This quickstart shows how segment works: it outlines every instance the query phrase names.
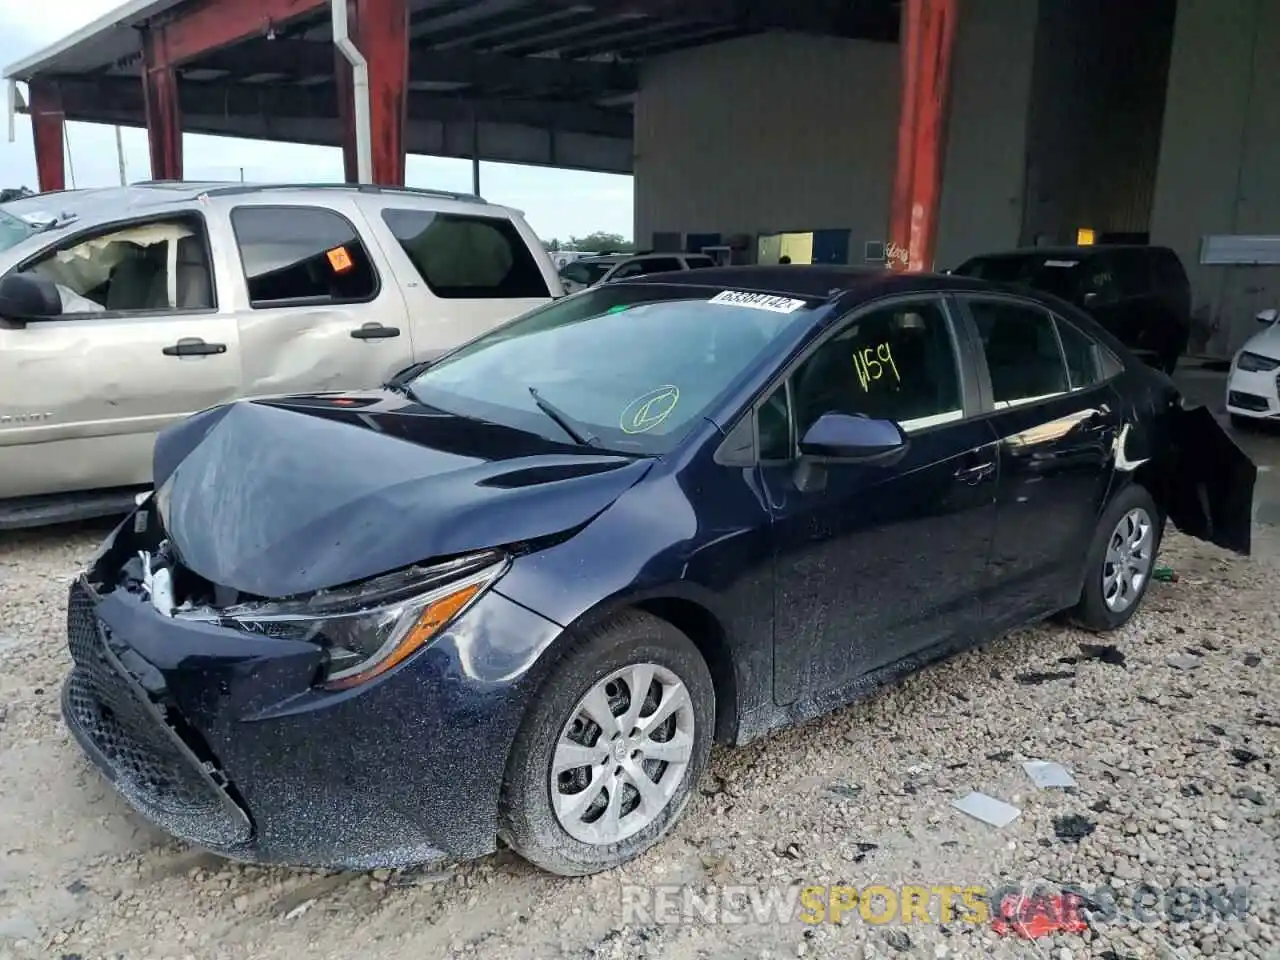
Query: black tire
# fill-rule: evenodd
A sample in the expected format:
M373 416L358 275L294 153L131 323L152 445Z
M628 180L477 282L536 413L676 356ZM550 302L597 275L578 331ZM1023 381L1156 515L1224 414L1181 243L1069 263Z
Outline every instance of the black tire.
M1108 632L1119 628L1129 621L1141 606L1149 587L1158 557L1164 526L1164 516L1148 491L1138 483L1132 482L1117 494L1102 513L1087 556L1085 580L1079 602L1070 612L1070 620L1082 628L1095 632ZM1108 547L1120 521L1134 508L1145 509L1153 524L1152 562L1150 568L1136 599L1123 611L1117 612L1108 607L1104 595L1103 585L1104 567Z
M1253 428L1254 425L1251 418L1232 413L1230 416L1230 423L1233 428L1240 431L1247 431Z
M628 611L584 633L560 658L536 696L513 743L502 790L499 824L499 837L526 860L553 873L568 876L587 875L616 867L637 857L661 839L676 824L706 766L712 744L715 719L714 686L706 662L692 641L668 622L637 611ZM688 692L694 719L692 752L682 779L660 814L639 832L610 845L586 843L568 834L551 807L551 762L562 729L572 720L575 708L592 687L616 671L638 663L653 663L673 672Z

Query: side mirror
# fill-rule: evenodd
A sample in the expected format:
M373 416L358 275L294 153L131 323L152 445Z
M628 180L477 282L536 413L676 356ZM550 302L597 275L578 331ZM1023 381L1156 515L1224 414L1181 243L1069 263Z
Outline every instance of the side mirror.
M56 318L62 314L61 298L55 284L48 279L27 274L15 273L0 279L0 319L22 323Z
M835 413L821 415L805 433L799 444L800 452L806 456L867 462L883 462L896 459L907 451L909 440L896 422Z
M1268 308L1257 313L1255 319L1259 322L1270 325L1275 324L1280 316L1280 312L1275 308Z

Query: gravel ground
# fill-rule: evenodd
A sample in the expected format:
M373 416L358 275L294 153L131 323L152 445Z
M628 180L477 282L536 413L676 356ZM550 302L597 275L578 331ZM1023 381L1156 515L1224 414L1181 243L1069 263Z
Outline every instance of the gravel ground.
M441 873L326 874L233 865L166 839L135 818L81 757L59 722L57 692L68 663L62 636L65 585L102 536L101 527L0 537L0 960L21 957L400 957L603 958L928 957L1280 957L1280 852L1276 808L1280 731L1275 550L1245 561L1174 534L1161 559L1179 569L1180 583L1155 583L1142 614L1111 639L1125 658L1088 659L1079 646L1098 640L1057 624L1021 632L922 673L868 700L741 750L716 750L710 772L681 824L665 843L624 870L578 881L546 877L506 853ZM842 924L665 922L678 916L623 916L623 886L686 884L703 895L737 885L786 892L807 885L1018 885L1038 880L1114 890L1117 918L1095 919L1089 931L1028 943L967 922L876 925L851 912ZM1248 914L1240 919L1136 919L1131 897L1144 882L1160 887L1245 889ZM1001 830L951 810L949 803L974 788L1021 806L1021 817ZM1030 757L1062 762L1075 774L1077 790L1036 790L1020 766Z

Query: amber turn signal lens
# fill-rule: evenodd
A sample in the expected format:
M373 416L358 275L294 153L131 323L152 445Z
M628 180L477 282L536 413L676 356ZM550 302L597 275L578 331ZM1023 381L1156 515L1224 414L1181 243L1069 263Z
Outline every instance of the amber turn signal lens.
M428 604L422 611L414 624L388 655L376 664L363 671L329 682L326 687L337 690L348 689L366 682L388 671L419 649L446 624L456 616L481 590L483 583L473 583Z

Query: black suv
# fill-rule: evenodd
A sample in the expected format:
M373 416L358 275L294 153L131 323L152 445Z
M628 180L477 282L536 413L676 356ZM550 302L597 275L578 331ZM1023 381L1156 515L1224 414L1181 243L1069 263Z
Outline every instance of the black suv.
M1038 247L973 257L954 270L954 274L1025 286L1048 292L1086 310L1129 348L1153 366L1172 374L1189 341L1191 300L1188 277L1176 254L1168 248L1155 246L1102 245L1077 247Z

